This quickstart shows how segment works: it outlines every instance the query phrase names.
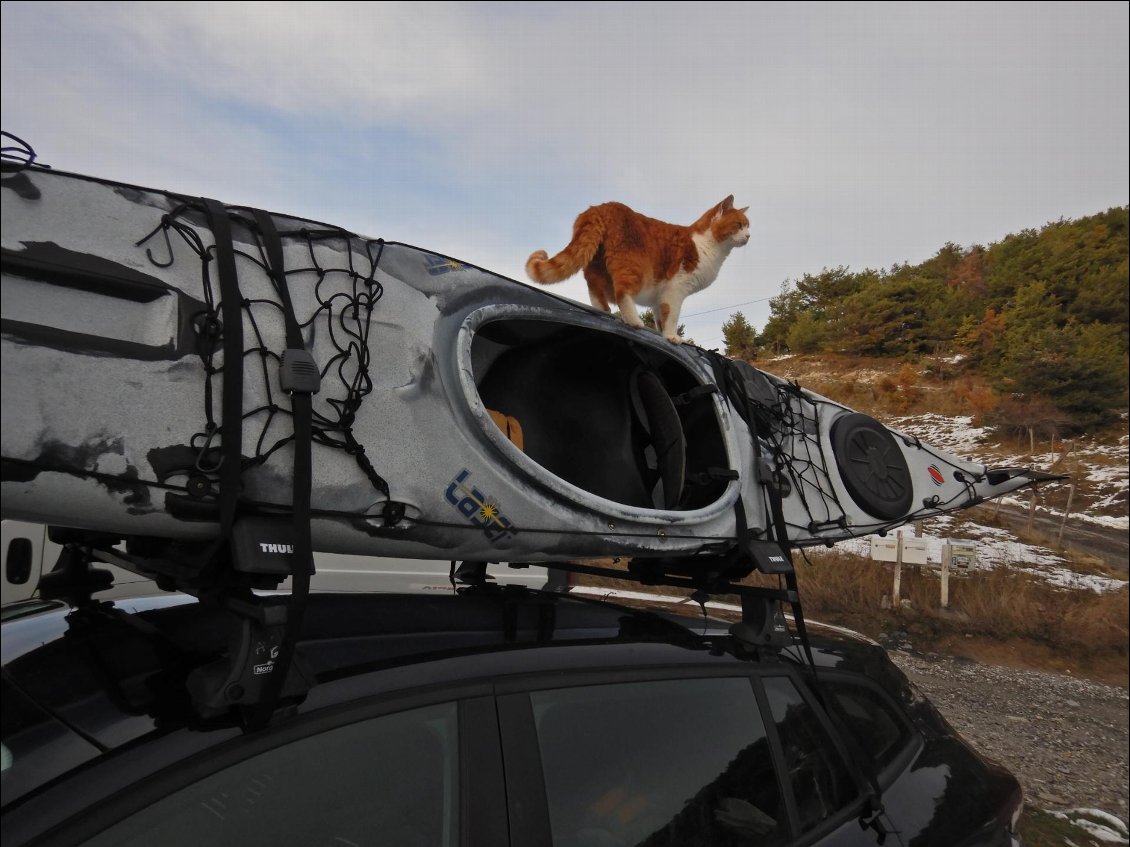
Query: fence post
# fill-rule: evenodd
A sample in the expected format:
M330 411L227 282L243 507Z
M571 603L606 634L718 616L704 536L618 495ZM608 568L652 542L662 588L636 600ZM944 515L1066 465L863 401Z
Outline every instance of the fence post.
M897 533L897 546L892 595L892 607L897 610L901 607L900 586L901 588L901 574L903 551L902 533Z
M947 541L942 548L941 577L941 589L940 604L942 609L947 609L949 605L949 570L952 559L952 550L951 546Z
M1069 488L1069 492L1061 523L1057 537L1057 546L1062 544L1062 538L1065 526L1071 507L1074 490L1075 486L1073 481Z

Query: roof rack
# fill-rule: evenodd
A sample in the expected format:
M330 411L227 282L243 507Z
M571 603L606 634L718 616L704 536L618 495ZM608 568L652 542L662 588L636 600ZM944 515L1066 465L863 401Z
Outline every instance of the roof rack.
M289 520L243 517L235 522L232 544L218 548L206 542L188 542L50 527L50 539L63 546L59 561L40 583L43 598L64 600L74 607L75 622L124 615L109 603L94 600L92 595L110 586L112 574L95 566L100 563L115 565L154 579L160 588L192 595L227 621L223 656L188 673L186 686L199 719L210 720L234 714L248 731L268 724L275 715L298 704L315 683L297 652L287 666L279 663L279 653L292 610L292 597L256 594L255 590L273 590L289 575L293 558L288 549ZM795 643L784 620L783 604L790 604L802 644L808 649L791 558L773 542L750 542L748 556L697 556L682 559L630 559L627 571L573 562L529 562L553 570L638 582L641 586L664 586L687 589L700 605L715 595L727 594L741 597L742 618L729 629L737 648L750 651L776 650ZM452 567L452 586L458 590L490 588L484 562L468 561ZM777 589L742 584L736 581L754 570L783 577L787 587ZM269 685L273 674L286 673L276 692Z
M189 594L228 618L226 649L220 659L192 670L185 680L195 711L205 720L236 711L246 727L266 724L274 713L301 700L314 683L299 656L283 667L279 655L292 610L289 596L258 596L253 589L274 589L290 574L289 556L266 559L264 551L246 536L268 526L258 521L247 524L237 521L234 536L243 540L200 557L203 545L51 527L48 536L63 547L56 567L40 581L41 597L65 601L74 607L74 622L119 615L113 604L94 600L91 595L111 585L111 572L95 567L96 563L112 564L154 579L161 589ZM270 683L282 666L286 676L272 697Z
M781 606L787 602L794 610L794 617L803 628L803 617L797 618L800 601L793 579L794 572L790 560L782 555L782 560L788 564L773 571L758 569L763 573L773 573L786 578L789 587L776 589L738 583L724 576L724 560L719 557L694 557L694 567L686 568L687 560L634 559L629 561L627 571L569 562L565 563L545 562L544 566L574 573L637 582L643 586L664 586L691 590L691 598L702 605L714 595L737 595L741 599L742 618L730 628L730 634L741 647L748 649L785 647L792 644Z

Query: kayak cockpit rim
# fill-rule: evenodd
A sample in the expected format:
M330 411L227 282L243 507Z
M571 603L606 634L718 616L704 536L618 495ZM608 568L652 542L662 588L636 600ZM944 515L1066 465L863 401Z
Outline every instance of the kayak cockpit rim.
M665 382L681 382L680 393L699 386L713 386L710 371L687 350L675 346L656 333L639 329L627 337L614 317L580 306L573 312L512 304L493 304L473 310L463 320L456 345L457 367L466 414L511 465L537 486L612 518L666 525L697 523L732 511L743 485L743 478L700 479L715 467L733 469L744 477L734 424L741 421L729 413L722 395L714 390L702 390L690 432L684 427L686 446L686 488L703 487L701 492L684 493L674 508L642 502L647 481L628 479L640 471L630 440L640 432L629 382L636 367L653 371L658 364ZM526 442L520 447L492 418L491 411L516 419ZM566 390L557 403L545 403L547 393ZM618 366L613 368L598 368L606 354ZM679 411L679 427L685 423L689 414ZM557 384L546 381L551 373ZM624 347L634 355L623 356Z

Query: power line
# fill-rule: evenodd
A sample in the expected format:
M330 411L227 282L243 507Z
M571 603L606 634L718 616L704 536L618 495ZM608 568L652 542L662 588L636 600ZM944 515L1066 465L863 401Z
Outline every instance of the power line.
M712 313L755 303L770 301L773 297L766 297L727 306L685 315L683 317L688 318Z

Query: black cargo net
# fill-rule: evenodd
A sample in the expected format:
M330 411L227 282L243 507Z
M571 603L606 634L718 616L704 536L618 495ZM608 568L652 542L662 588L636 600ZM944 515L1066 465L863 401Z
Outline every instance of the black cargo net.
M806 529L823 528L840 523L844 510L829 485L827 463L819 437L820 433L816 404L788 385L778 386L779 402L774 408L778 425L761 436L767 446L779 484L784 480L795 489L809 516L811 523Z
M873 522L848 524L845 510L832 483L836 458L826 454L817 403L793 383L766 380L775 394L773 401L763 396L745 399L755 418L759 450L771 469L774 482L784 498L794 491L808 518L807 523L788 521L788 528L819 536L801 543L826 543L825 539L840 540L848 535L855 536L880 532L923 518L964 507L975 494L973 484L984 477L971 475L945 455L931 449L915 438L892 432L891 436L928 453L937 464L951 469L953 477L964 483L962 489L946 502L935 496L917 504L917 508L889 520L877 519Z
M387 501L390 489L353 435L353 423L363 400L372 392L370 339L372 312L385 291L375 277L385 242L363 238L338 228L278 229L284 248L302 245L303 261L296 261L294 249L287 250L286 281L295 302L295 317L307 346L315 338L322 356L328 344L335 351L328 360L319 362L322 385L314 400L312 441L348 453ZM200 356L206 372L202 426L190 443L197 456L194 471L209 477L218 472L223 459L220 447L222 421L217 421L216 408L226 366L223 350L222 297L216 266L217 244L206 244L200 235L202 206L185 202L163 217L161 224L137 243L141 246L162 234L166 258L147 248L149 260L164 268L173 262L173 237L182 241L200 258L203 298L209 308L194 316ZM240 308L244 318L243 379L264 401L256 407L242 410L242 428L255 442L253 455L241 457L241 470L267 462L274 453L294 440L291 402L277 386L282 352L267 347L265 325L280 327L285 318L282 296L250 298L241 294ZM230 206L227 211L233 229L237 270L241 277L248 264L255 267L257 279L270 278L263 239L250 210Z
M845 513L829 480L828 459L823 450L817 405L791 383L767 381L777 395L771 403L766 398L748 397L748 403L757 422L755 429L761 453L772 473L773 483L784 497L794 491L810 519L806 525L790 523L790 527L815 532L843 527Z

